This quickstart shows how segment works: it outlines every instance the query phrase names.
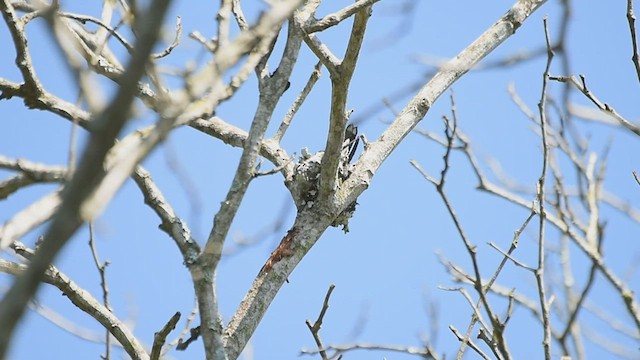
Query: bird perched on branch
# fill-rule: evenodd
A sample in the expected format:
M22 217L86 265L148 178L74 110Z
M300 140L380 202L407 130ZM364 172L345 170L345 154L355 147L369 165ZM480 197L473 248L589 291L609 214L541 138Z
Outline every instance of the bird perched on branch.
M341 157L343 170L347 170L348 165L349 165L353 158L357 149L359 142L358 131L357 127L353 124L349 124L345 129L345 133ZM348 176L348 171L342 171L344 179Z

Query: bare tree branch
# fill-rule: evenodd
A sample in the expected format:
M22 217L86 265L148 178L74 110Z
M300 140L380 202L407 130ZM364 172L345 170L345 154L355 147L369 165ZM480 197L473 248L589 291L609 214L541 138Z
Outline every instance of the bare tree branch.
M564 83L568 83L572 85L580 91L602 111L610 115L626 128L635 134L640 136L640 126L637 125L628 120L617 112L613 107L606 103L602 103L588 88L586 84L586 78L582 75L580 75L580 81L573 76L568 77L566 76L550 76L549 79L558 81Z
M322 160L318 198L330 200L329 207L333 201L333 195L336 191L338 178L338 167L341 161L341 157L348 117L346 106L348 99L348 91L363 41L368 20L371 14L371 7L367 6L356 12L351 34L344 58L335 69L335 73L331 73L331 80L332 86L329 130Z
M633 0L627 0L627 18L629 26L630 33L633 52L632 61L633 62L638 80L640 83L640 57L638 53L638 48L637 35L636 31L635 24L636 17L635 17Z
M68 277L53 266L52 266L44 274L43 281L52 285L59 289L73 304L94 318L117 339L131 358L145 360L150 359L143 346L135 337L128 328L105 307L89 293L80 287ZM9 273L15 276L19 276L29 269L26 265L17 264L4 260L0 259L0 271Z
M94 189L92 185L99 181L104 180L105 172L102 166L104 160L116 137L128 119L129 111L135 92L137 81L142 75L150 53L158 35L158 30L169 4L169 0L157 0L151 5L145 27L141 28L141 36L131 61L125 73L127 75L120 90L112 102L99 117L93 121L93 130L91 140L85 154L72 178L62 194L63 202L55 216L45 236L45 240L26 271L19 277L0 303L0 325L4 330L0 336L0 358L5 356L15 326L23 313L27 303L38 287L41 278L55 257L70 237L85 220L90 218L95 214L81 208ZM4 0L2 11L7 17L11 12L9 3ZM17 44L23 39L15 39Z
M310 331L318 347L319 354L323 360L328 360L327 355L321 340L319 332L325 315L329 307L329 301L331 294L335 288L335 285L330 285L324 300L322 308L320 312L316 321L312 325L310 320L306 320L305 323Z
M163 327L162 329L154 334L154 340L150 357L150 360L159 360L161 355L161 351L166 339L169 334L175 327L181 316L180 312L176 312Z
M539 223L538 246L538 264L535 273L543 322L543 347L546 360L551 360L551 331L549 305L546 295L545 280L544 276L545 270L545 229L546 223L545 198L545 190L549 153L549 146L547 142L547 122L546 115L547 83L550 76L549 73L554 53L551 47L547 23L547 19L545 16L544 23L545 36L548 53L546 67L543 76L542 91L541 98L538 106L539 110L542 145L543 150L541 174L537 183L537 195L539 210Z
M31 162L27 160L19 159L10 159L4 156L0 155L0 169L6 169L20 172L12 178L0 182L0 199L5 199L13 193L22 188L35 183L41 183L60 182L64 181L67 175L66 168L58 166L49 166Z
M381 164L391 153L399 143L424 117L434 101L452 84L500 44L513 34L518 27L536 10L547 1L541 0L519 0L513 6L503 17L454 58L418 91L392 123L377 140L369 145L368 150L363 153L356 163L353 172L339 191L336 198L341 199L341 205L346 206L355 200L368 186L371 179Z

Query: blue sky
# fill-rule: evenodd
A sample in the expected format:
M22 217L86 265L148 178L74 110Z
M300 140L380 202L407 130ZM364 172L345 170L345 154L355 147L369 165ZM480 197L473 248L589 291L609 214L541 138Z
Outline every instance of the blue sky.
M435 348L451 357L459 345L447 326L465 330L472 312L459 293L440 290L438 285L452 286L435 252L471 270L469 258L436 191L408 163L413 158L434 175L441 169L443 149L414 133L403 142L376 175L369 189L362 195L348 234L331 227L294 272L271 306L249 345L255 359L297 358L301 348L314 349L314 342L303 321L316 318L329 285L336 285L321 333L325 344L367 343L420 346L422 337L430 334L429 302L437 305L439 317ZM94 226L101 258L112 263L107 267L112 306L119 317L133 324L135 334L150 347L154 335L176 310L184 314L177 330L181 330L194 302L189 275L173 242L157 228L158 222L133 183L128 181ZM453 57L510 8L510 1L418 1L411 14L394 14L394 2L385 0L376 5L350 91L349 107L354 109L354 117L408 84L421 80L431 69L415 60L419 54L445 58ZM478 154L495 158L514 179L533 187L541 170L540 143L530 124L511 100L506 88L511 82L531 109L537 110L545 59L541 57L509 68L469 73L453 86L461 129L469 135ZM179 129L143 163L169 201L188 222L202 244L232 178L240 152L191 129ZM633 70L624 3L576 2L568 40L573 74L586 74L591 90L630 119L636 119L638 83ZM291 224L295 212L279 174L254 180L226 241L232 249L234 239L257 236L258 243L235 252L220 264L218 286L222 316L229 319L273 248ZM485 243L491 241L506 249L528 212L474 189L477 183L464 157L455 153L447 189L469 236L478 247L483 274L491 274L501 257ZM46 112L25 110L19 98L1 102L0 154L60 166L67 162L71 124ZM25 316L9 358L98 358L105 346L80 340L32 312ZM638 138L602 125L578 122L591 142L590 150L598 153L612 140L604 186L632 204L640 203L640 191L630 174L637 169ZM307 146L312 153L322 148L328 125L329 79L325 71L282 142L290 155ZM74 102L74 84L39 20L28 26L30 45L38 74L48 90ZM608 219L604 257L621 277L640 256L637 225L603 205L603 215ZM206 2L177 1L172 16L183 16L184 34L181 46L167 60L167 64L180 65L202 53L199 45L185 36L194 29L211 36L217 7ZM497 60L514 53L544 46L543 16L548 16L552 38L556 35L561 17L557 1L549 1L485 61ZM68 245L55 264L96 297L100 296L99 277L92 264L85 227ZM507 334L515 358L540 358L541 332L526 309L517 307ZM256 103L256 80L251 78L232 101L222 104L216 114L230 123L247 128ZM271 136L312 70L317 59L304 47L287 91L267 135ZM78 324L101 334L99 326L88 316L79 312L54 288L42 286L37 301ZM0 203L0 222L55 188L39 185L24 189ZM632 325L607 282L598 278L591 300ZM532 274L508 264L499 282L535 297L535 281ZM389 110L381 110L363 120L359 132L374 140L393 117ZM449 115L449 92L435 104L419 128L442 133L441 115ZM515 257L535 266L536 222L523 235ZM349 22L318 36L340 55L348 36ZM584 314L591 330L605 328L603 335L637 349L638 342L612 332L592 316ZM0 77L19 81L11 50L0 56ZM348 359L414 358L396 353L358 351L347 354ZM184 352L169 352L174 359L194 359L204 357L200 340ZM573 259L577 283L584 283L588 264L578 251ZM350 1L334 1L321 5L319 16L348 5ZM61 2L71 10L92 11L85 2ZM589 345L589 358L603 358L601 347ZM128 131L148 123L150 116L132 121ZM630 289L640 288L637 272L630 272ZM10 38L4 25L0 27L0 43L9 44ZM280 218L284 226L273 234L263 235ZM38 229L22 240L31 245L43 229ZM552 82L549 94L558 96L562 87ZM113 90L113 84L101 80L106 96ZM6 289L11 279L2 274L0 288ZM549 241L557 243L558 233L550 228ZM551 72L562 76L560 64L555 62ZM251 20L259 8L244 8ZM588 101L575 94L571 99L587 106ZM406 97L393 105L401 110ZM173 26L167 21L167 39Z

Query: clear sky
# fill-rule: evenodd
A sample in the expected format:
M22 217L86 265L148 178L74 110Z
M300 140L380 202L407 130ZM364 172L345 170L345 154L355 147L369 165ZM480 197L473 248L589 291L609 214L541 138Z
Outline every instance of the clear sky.
M411 134L376 174L370 188L362 195L348 234L331 227L294 272L275 299L246 350L255 359L297 359L301 349L314 349L314 342L303 321L316 319L329 284L336 285L321 333L324 343L337 345L359 343L418 346L428 337L438 351L454 356L459 344L447 327L451 324L464 333L472 312L460 293L441 290L439 286L454 287L437 256L453 260L471 272L470 260L437 193L408 163L414 159L435 176L441 168L443 149L418 134ZM397 12L402 1L383 0L375 6L350 92L349 105L366 137L374 140L394 117L389 109L379 108L383 98L424 80L433 69L420 61L423 57L448 59L458 53L508 10L511 1L418 1L409 13ZM111 302L117 316L129 323L140 340L150 347L154 335L177 310L184 316L170 339L175 338L195 305L190 277L173 242L158 228L159 221L130 180L94 225L100 257L111 262L107 270ZM495 158L510 177L533 188L541 169L541 145L532 125L513 102L506 89L512 84L528 107L536 111L546 58L542 56L511 67L471 72L453 86L461 129L468 134L480 159ZM167 198L187 221L202 245L232 177L241 152L192 129L179 129L143 163ZM575 2L568 38L571 74L585 74L591 89L629 119L637 119L638 82L631 61L631 51L624 2ZM292 223L295 211L279 173L255 180L248 192L227 239L229 255L220 265L218 282L221 310L226 321L230 318L268 256ZM491 241L507 250L515 231L527 217L527 211L475 190L477 183L465 158L455 153L447 190L470 238L477 246L483 274L491 274L501 257L486 244ZM71 124L47 112L25 110L20 98L0 102L0 155L54 165L66 165ZM103 344L80 340L32 311L24 317L9 359L96 359L104 350ZM639 139L630 133L580 121L576 123L590 140L590 150L599 154L611 140L605 188L633 205L640 204L640 190L630 173L638 168ZM289 154L322 150L328 125L329 77L326 70L282 141ZM640 255L637 224L605 206L601 208L607 222L604 252L610 267L636 290L640 287L636 268ZM38 74L48 90L74 103L74 84L40 19L28 25L29 42ZM217 2L175 1L171 17L181 16L184 28L182 42L165 63L178 66L203 54L199 45L185 34L197 30L206 36L213 36ZM543 17L548 15L551 37L556 38L561 18L557 1L549 1L512 37L484 61L490 62L544 46ZM55 265L100 299L99 277L87 246L87 228L83 228L67 246ZM541 359L541 329L526 309L516 307L507 335L515 359ZM92 333L103 335L99 325L90 317L77 311L54 287L42 286L36 302ZM257 102L255 78L249 80L234 99L220 106L216 115L246 130ZM267 135L274 135L280 120L314 68L315 57L304 45L300 60ZM55 186L36 185L22 190L0 203L0 222L52 190ZM589 301L634 327L609 285L600 277ZM531 274L509 263L498 281L505 286L535 297L535 280ZM636 349L639 341L624 337L587 312L585 330ZM435 104L419 127L442 134L442 116L450 114L448 93ZM515 257L534 267L537 223L525 230ZM340 55L347 40L350 21L318 36ZM19 81L11 49L0 53L0 78ZM387 352L354 351L346 359L406 359L415 357ZM170 351L169 356L176 359L203 359L202 342L197 340L186 352ZM588 264L577 250L573 262L577 284L585 282ZM69 11L99 13L86 2L61 1ZM347 6L350 1L325 1L317 17ZM245 10L251 21L265 4L246 1ZM0 26L0 45L13 49L5 24ZM131 122L128 131L149 123L153 117L143 116ZM588 344L589 358L604 358L600 346ZM22 239L31 245L42 232L42 227ZM0 292L10 285L11 277L0 274ZM113 90L113 84L100 80L105 97ZM552 82L549 94L559 98L561 86ZM558 233L550 228L548 236L551 244L558 244ZM409 98L396 98L393 107L400 110ZM167 20L166 38L170 40L173 20ZM555 62L551 74L563 75L561 66ZM579 104L590 104L575 93L571 99ZM238 247L239 240L256 241L252 246ZM275 53L282 51L282 35ZM433 304L437 317L428 311ZM265 160L263 170L272 168ZM0 171L4 180L10 172Z

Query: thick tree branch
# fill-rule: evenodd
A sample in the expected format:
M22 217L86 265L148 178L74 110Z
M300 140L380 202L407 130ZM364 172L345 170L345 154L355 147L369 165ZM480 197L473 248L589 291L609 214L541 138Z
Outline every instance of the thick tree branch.
M255 279L249 291L241 303L226 329L224 338L226 351L229 358L234 360L238 356L255 330L274 298L294 269L332 222L332 218L311 211L299 213L292 227L281 244L286 246L276 250L265 266Z
M188 124L195 129L221 140L225 143L235 147L239 147L244 148L246 140L248 136L247 132L240 128L226 122L218 117L213 117L207 120L199 119ZM293 171L293 165L290 161L291 157L287 153L275 140L267 139L262 142L260 149L260 155L264 157L277 167L281 167L283 175L286 180L291 178Z
M333 73L330 72L332 88L329 131L322 159L318 199L332 203L334 194L337 188L338 174L338 168L341 161L343 146L348 118L346 107L349 86L355 69L364 37L368 20L371 14L371 5L361 9L356 13L350 37L343 61L338 65Z
M333 53L328 47L328 46L321 42L319 38L313 34L305 36L305 42L322 64L328 71L331 75L336 77L339 76L337 70L340 64L340 59L336 56Z
M91 114L72 104L56 96L49 93L44 89L38 94L29 91L20 85L0 78L0 92L1 90L0 100L5 99L9 99L15 96L22 98L27 106L31 108L52 112L79 125L84 128L88 127L91 120Z
M170 332L175 329L176 325L179 320L181 316L180 312L176 312L171 318L163 327L162 329L154 334L154 340L150 357L150 360L159 360L161 356L162 349Z

